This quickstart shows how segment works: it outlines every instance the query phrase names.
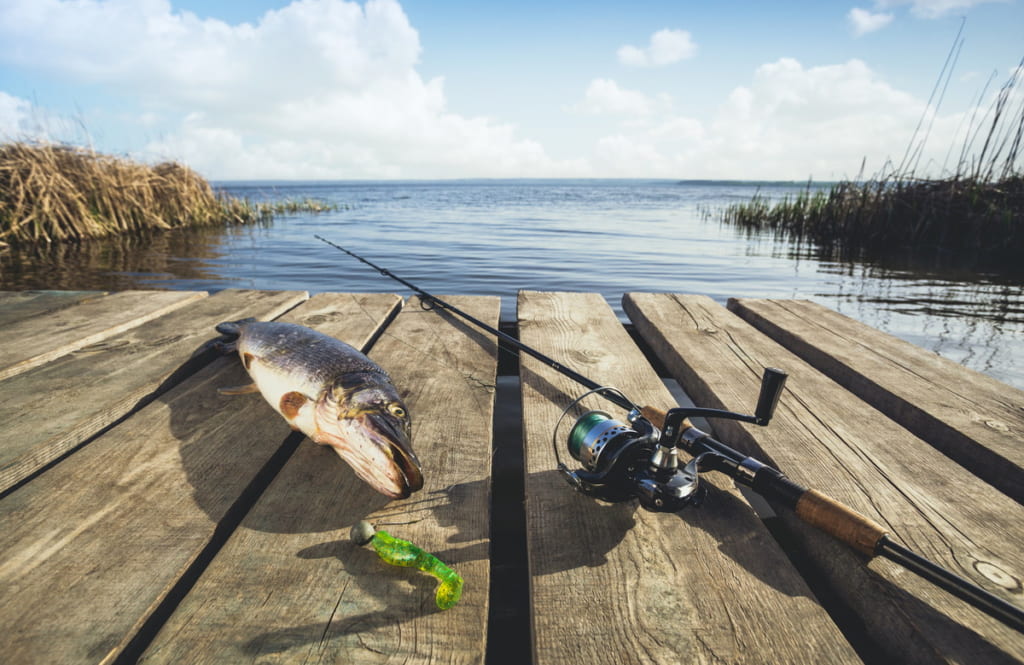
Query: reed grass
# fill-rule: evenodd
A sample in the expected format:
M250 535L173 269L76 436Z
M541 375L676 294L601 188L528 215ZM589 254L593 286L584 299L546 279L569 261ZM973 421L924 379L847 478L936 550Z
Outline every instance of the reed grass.
M774 202L758 193L748 202L730 205L718 214L720 221L737 226L750 234L768 232L800 245L813 244L822 256L848 260L932 252L956 261L994 268L1019 265L1024 252L1024 170L1020 167L1024 134L1024 94L1020 94L1021 75L1017 72L1002 88L986 116L988 131L983 133L985 122L967 132L955 172L944 178L917 178L911 165L923 146L908 151L903 164L866 180L845 180L826 188L810 183L799 193Z
M31 245L83 240L111 235L170 228L267 222L276 214L304 211L321 212L337 207L312 200L254 203L215 191L208 181L186 166L173 162L150 165L69 145L18 141L0 145L0 245Z
M300 200L286 199L269 202L262 202L253 205L274 215L286 214L315 213L331 212L349 208L347 206L331 203L321 200L308 197Z

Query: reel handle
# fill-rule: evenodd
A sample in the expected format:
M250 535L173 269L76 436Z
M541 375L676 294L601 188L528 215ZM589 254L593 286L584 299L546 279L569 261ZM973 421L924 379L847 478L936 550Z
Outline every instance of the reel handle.
M675 432L682 432L694 426L688 416L698 416L736 420L766 426L773 416L788 375L782 370L774 368L765 368L762 379L754 416L726 410L694 407L678 407L672 410L673 420L670 428L671 432L666 431L669 436L675 438ZM650 406L640 408L640 414L656 427L664 431L669 412Z

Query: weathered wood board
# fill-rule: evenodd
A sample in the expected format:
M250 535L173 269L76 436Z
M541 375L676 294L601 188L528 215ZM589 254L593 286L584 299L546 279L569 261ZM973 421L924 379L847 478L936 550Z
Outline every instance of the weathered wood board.
M767 300L742 298L729 300L729 309L835 381L974 473L1020 502L1024 502L1024 392L1003 383L812 302L803 300Z
M0 291L0 329L19 321L30 317L53 312L78 303L102 297L108 294L104 291L56 291L34 290L32 291Z
M124 291L97 298L90 298L71 306L59 309L48 314L18 320L5 325L0 341L0 381L80 348L96 343L206 296L206 292L165 291Z
M790 375L774 420L764 429L723 420L714 422L720 439L781 469L797 482L823 491L889 528L895 540L1011 602L1022 605L1024 508L895 424L709 298L666 294L627 294L622 305L640 333L697 404L713 408L751 409L756 399L761 372L765 366L781 367ZM802 549L842 600L854 611L892 663L1024 663L1024 640L1019 634L889 561L874 558L869 564L833 539L797 521L789 511L778 513Z
M200 352L204 343L217 336L213 327L218 323L250 316L261 319L273 319L307 298L306 292L225 290L101 341L78 349L41 366L0 382L0 422L4 423L4 440L0 447L0 492L4 491L167 389L183 374L212 359L212 353Z
M563 407L586 390L542 363L521 357L523 422L526 450L526 504L535 664L623 663L848 663L860 660L730 480L709 475L707 506L672 514L646 512L634 503L604 504L573 491L557 471L551 436ZM595 381L618 387L639 404L668 408L673 399L600 294L520 292L517 315L522 341ZM558 439L563 461L579 468L564 449L570 423L563 423ZM619 411L606 401L588 398L588 408Z
M488 595L488 494L490 443L496 363L495 342L437 311L425 311L412 301L368 352L391 374L413 416L413 445L424 467L425 487L407 499L389 503L356 477L331 450L304 441L180 605L144 655L143 663L482 663L484 654ZM449 611L438 611L434 601L435 579L417 571L385 565L369 547L359 547L349 540L349 527L364 517L393 535L414 542L452 566L466 580L462 601ZM449 301L480 319L497 326L498 298L454 297Z
M6 663L95 663L116 658L211 540L226 514L248 508L238 499L291 432L285 422L259 396L220 396L216 388L248 382L236 355L219 358L99 438L0 500L0 581L4 602L0 604L0 627ZM323 294L290 311L288 318L300 322L328 317L342 321L347 340L358 345L374 335L400 302L397 296L378 295L356 298Z

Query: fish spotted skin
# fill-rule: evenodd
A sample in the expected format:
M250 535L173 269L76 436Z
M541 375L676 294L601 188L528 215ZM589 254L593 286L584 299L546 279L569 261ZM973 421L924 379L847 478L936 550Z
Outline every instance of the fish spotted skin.
M411 447L411 421L408 411L386 372L357 349L341 341L300 325L277 322L263 322L247 319L219 324L216 329L229 338L256 387L272 407L282 415L292 428L302 432L315 442L333 447L358 475L378 491L393 498L403 498L423 486L421 466Z

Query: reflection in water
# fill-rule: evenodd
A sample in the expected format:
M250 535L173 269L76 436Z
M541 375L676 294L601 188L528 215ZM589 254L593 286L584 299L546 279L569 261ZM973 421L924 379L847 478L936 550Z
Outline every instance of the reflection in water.
M811 297L851 317L1015 386L1024 388L1024 283L1024 275L977 274L929 257L909 256L902 259L891 257L875 262L834 261L803 249L781 248L785 255L797 261L811 256L825 287Z
M100 239L79 244L55 245L49 248L0 253L0 288L7 290L45 289L60 290L116 290L148 288L146 282L155 278L178 280L222 279L215 263L223 257L222 245L225 238L250 233L251 229L242 227L220 228L202 227Z
M515 319L515 295L519 289L601 292L621 318L620 294L631 291L701 293L724 304L729 297L807 298L1024 389L1024 275L996 275L939 267L934 260L875 263L837 261L797 245L742 233L707 219L706 210L749 199L755 190L774 197L803 188L805 184L589 180L585 181L487 181L234 184L228 192L255 200L316 198L345 208L328 213L280 216L271 226L183 229L141 237L100 240L36 252L0 252L0 289L192 289L214 291L225 288L292 289L311 291L394 292L402 287L312 238L317 233L348 247L437 294L501 295L503 320Z

